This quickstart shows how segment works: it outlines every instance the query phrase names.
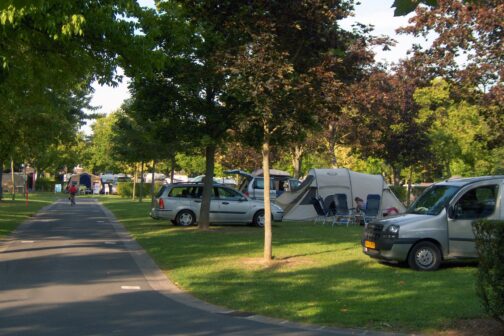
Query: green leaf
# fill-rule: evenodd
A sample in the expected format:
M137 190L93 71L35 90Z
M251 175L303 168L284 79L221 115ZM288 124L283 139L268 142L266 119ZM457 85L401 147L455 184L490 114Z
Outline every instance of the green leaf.
M403 16L407 15L415 10L418 5L422 3L423 4L433 7L437 6L437 0L395 0L392 6L390 7L395 8L394 15L395 16Z

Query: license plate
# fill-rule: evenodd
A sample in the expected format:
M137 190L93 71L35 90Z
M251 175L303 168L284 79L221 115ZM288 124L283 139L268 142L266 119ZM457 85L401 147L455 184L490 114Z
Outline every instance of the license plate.
M364 246L365 244L366 249L367 248L375 249L376 247L376 243L371 241L367 241L366 239Z

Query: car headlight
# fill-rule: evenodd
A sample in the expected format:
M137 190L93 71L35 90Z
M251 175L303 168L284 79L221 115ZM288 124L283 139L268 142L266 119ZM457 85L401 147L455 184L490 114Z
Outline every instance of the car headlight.
M276 211L283 212L283 209L279 206L275 204L272 203L271 205L272 209L274 209Z
M396 236L399 232L400 226L396 225L390 225L386 230L387 233L396 234Z

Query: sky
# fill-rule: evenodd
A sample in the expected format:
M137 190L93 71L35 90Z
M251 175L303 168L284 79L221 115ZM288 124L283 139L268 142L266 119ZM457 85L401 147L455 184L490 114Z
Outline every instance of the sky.
M405 57L407 51L410 47L412 43L411 37L402 35L395 35L395 29L399 27L407 25L408 17L393 17L394 9L391 7L394 0L361 0L361 5L356 6L355 15L353 18L347 18L339 23L345 28L350 28L353 22L357 22L374 25L376 35L387 35L392 37L398 42L396 46L392 47L390 51L383 51L380 49L375 49L376 55L376 61L385 61L389 63L396 62L400 59ZM125 99L130 97L127 86L128 81L127 77L120 85L114 88L107 86L101 86L96 83L92 84L95 91L92 97L91 105L98 107L97 113L107 114L116 110L120 107ZM139 3L143 6L154 7L154 0L140 0ZM81 129L87 134L91 133L90 125L86 125Z

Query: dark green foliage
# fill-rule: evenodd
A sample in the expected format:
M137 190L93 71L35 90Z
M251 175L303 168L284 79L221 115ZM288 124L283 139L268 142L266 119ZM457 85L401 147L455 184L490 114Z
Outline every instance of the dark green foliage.
M399 200L404 204L406 204L407 198L407 189L404 187L400 185L396 185L398 186L389 186L392 191Z
M392 6L394 8L395 8L394 12L394 16L405 16L414 11L415 11L416 8L420 3L431 6L436 6L437 4L437 0L395 0Z
M54 187L56 183L53 179L43 178L39 178L36 180L35 187L36 191L54 191Z
M119 182L117 185L117 193L119 196L127 198L128 197L132 197L133 193L133 182ZM151 188L151 183L144 183L143 186L143 191L142 195L145 196L151 197L152 196L150 192ZM140 193L141 184L137 183L135 187L135 196L139 197ZM155 182L154 194L155 192L156 194L162 184L161 182Z
M476 286L477 292L487 313L499 321L504 324L504 221L490 221L482 220L474 224L474 229L476 237L476 246L479 256L479 266Z

